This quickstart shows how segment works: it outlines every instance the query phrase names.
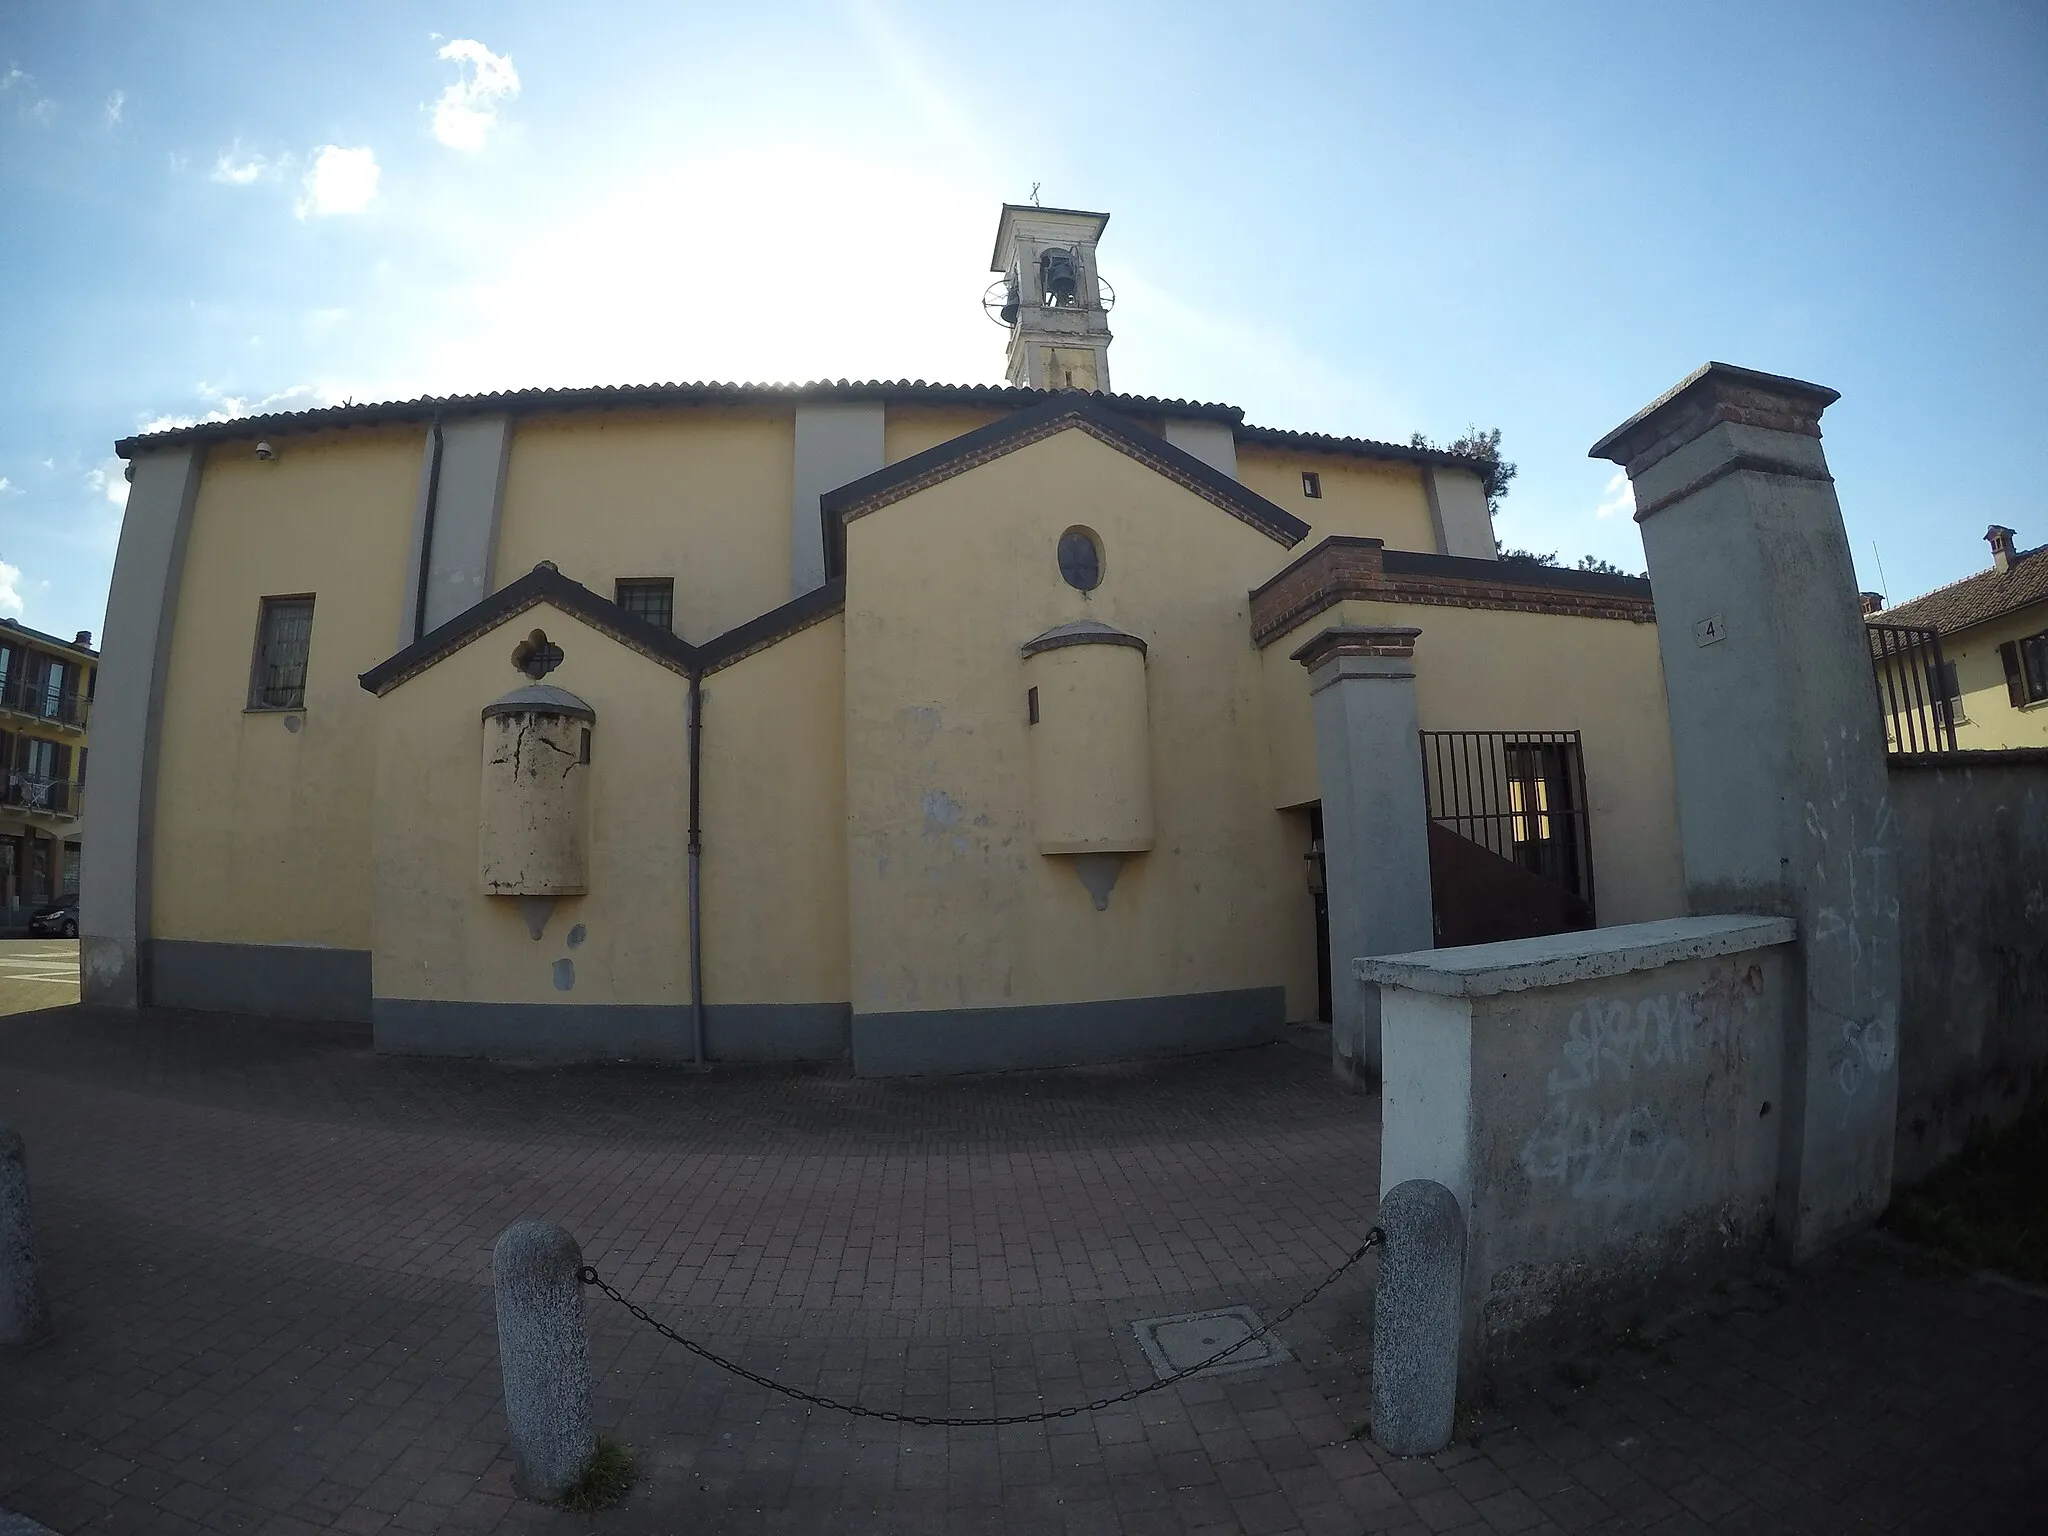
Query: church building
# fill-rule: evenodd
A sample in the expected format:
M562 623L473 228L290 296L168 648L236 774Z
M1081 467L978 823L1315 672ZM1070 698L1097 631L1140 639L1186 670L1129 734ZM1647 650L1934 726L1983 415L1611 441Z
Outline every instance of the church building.
M1237 407L1114 393L1102 213L1007 205L998 223L989 306L1007 336L1008 387L897 382L535 389L201 423L118 442L133 482L114 575L93 721L94 834L84 850L82 978L86 1002L367 1022L380 1051L545 1060L850 1061L864 1075L1014 1069L1208 1050L1273 1040L1289 1022L1333 1018L1340 1069L1377 1070L1376 1005L1351 977L1352 957L1678 915L1684 910L1667 712L1648 582L1499 560L1479 461L1433 449L1251 425Z

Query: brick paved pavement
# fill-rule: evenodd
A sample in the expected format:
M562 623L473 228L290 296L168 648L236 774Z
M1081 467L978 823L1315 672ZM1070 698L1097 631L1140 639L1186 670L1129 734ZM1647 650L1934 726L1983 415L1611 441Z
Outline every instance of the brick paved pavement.
M1163 1066L934 1083L865 1083L823 1070L693 1075L633 1068L545 1070L375 1060L361 1033L164 1014L133 1020L74 1009L0 1020L0 1111L27 1135L61 1336L46 1349L0 1358L0 1504L66 1532L698 1531L1343 1532L2018 1530L2048 1475L2040 1383L2048 1363L2048 1303L1866 1243L1794 1281L1725 1297L1654 1344L1606 1357L1589 1386L1556 1383L1478 1416L1453 1452L1401 1462L1349 1436L1363 1414L1371 1261L1284 1330L1296 1358L1258 1374L1192 1382L1093 1417L1007 1430L904 1430L807 1410L709 1370L593 1298L598 1419L638 1449L643 1481L622 1510L581 1519L515 1500L504 1455L486 1274L490 1238L525 1213L563 1219L617 1285L751 1367L817 1390L920 1413L1003 1412L1091 1397L1151 1379L1128 1322L1244 1300L1274 1310L1322 1275L1370 1223L1377 1180L1375 1104L1340 1093L1313 1056L1284 1047Z

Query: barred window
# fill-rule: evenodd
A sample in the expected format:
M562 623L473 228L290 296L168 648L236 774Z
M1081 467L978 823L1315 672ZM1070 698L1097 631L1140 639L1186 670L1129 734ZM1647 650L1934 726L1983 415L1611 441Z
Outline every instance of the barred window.
M250 700L251 709L303 709L314 600L309 596L267 597L262 602Z
M670 578L619 579L616 583L616 603L627 611L666 632L673 633L674 602L673 597L674 581Z

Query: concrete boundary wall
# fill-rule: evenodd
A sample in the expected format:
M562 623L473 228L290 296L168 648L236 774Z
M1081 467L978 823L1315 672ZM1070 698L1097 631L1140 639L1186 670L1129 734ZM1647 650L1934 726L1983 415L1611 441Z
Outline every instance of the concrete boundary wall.
M2028 1108L2048 1101L2048 750L1955 753L1890 763L1889 798L1897 832L1902 966L1898 1125L1893 1178L1900 1185L1916 1182L1961 1150L1972 1136L2004 1126Z
M1381 1194L1415 1178L1442 1184L1456 1195L1468 1221L1461 1376L1467 1394L1664 1309L1707 1276L1746 1264L1769 1242L1778 1187L1787 1023L1796 1005L1792 922L1778 917L1704 916L1353 962L1357 983L1380 988L1384 1055Z

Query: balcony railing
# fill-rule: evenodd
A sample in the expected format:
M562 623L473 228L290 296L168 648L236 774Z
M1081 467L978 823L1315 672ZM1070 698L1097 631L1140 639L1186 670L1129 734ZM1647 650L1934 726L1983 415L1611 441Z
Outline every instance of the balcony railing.
M24 675L6 681L0 688L0 710L65 727L84 730L88 721L90 701L73 692L52 692L32 676Z
M0 789L0 806L18 812L64 820L76 819L82 812L83 784L24 772L8 772Z

